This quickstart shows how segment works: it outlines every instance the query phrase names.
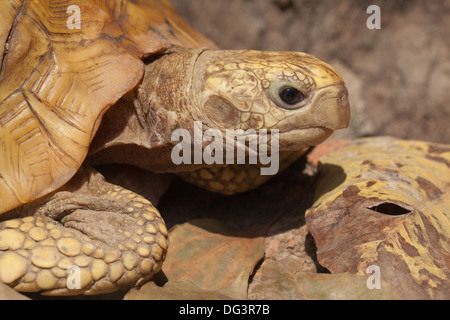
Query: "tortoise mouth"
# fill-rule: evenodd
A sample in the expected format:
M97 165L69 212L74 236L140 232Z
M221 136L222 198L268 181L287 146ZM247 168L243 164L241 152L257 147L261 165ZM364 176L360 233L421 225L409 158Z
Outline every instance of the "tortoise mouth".
M333 134L334 130L325 127L319 126L304 128L296 128L291 130L287 132L280 132L279 137L280 151L294 151L309 147L316 146L323 142Z

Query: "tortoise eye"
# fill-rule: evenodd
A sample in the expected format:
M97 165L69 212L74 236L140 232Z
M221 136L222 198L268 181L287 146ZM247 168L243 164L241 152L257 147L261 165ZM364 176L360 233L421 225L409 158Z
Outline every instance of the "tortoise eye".
M292 110L297 109L303 106L307 103L309 94L307 93L297 86L290 83L286 81L281 81L272 83L269 89L269 96L273 103L279 107L285 109Z
M306 99L305 95L297 89L292 87L282 87L281 89L280 87L279 95L281 100L288 105L295 105L301 102Z

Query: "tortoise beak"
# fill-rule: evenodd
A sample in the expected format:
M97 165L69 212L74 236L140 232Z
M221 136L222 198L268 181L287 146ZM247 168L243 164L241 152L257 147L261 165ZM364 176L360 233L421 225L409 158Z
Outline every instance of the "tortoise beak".
M316 118L314 122L319 126L334 130L343 129L349 127L350 117L350 108L347 89L343 82L338 84L325 87L318 90L315 104L315 109L313 112Z

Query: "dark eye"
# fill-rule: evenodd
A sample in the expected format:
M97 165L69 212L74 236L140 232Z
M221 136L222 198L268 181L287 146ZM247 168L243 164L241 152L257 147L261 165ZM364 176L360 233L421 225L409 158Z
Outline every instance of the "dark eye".
M269 96L272 102L278 107L289 110L293 110L298 109L306 105L308 101L309 95L309 91L303 91L301 85L299 88L294 84L287 81L275 81L270 84L269 92Z
M297 89L292 87L282 87L281 89L280 87L279 95L282 101L287 104L290 105L295 105L301 102L306 98L304 94Z

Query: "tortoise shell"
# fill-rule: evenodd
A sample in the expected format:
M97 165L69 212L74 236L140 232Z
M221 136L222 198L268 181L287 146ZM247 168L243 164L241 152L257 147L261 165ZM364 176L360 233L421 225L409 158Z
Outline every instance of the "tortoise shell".
M144 74L144 63L142 59L156 53L162 53L173 46L190 48L214 46L210 41L189 27L175 12L166 0L141 0L127 1L111 0L81 1L75 6L72 1L59 1L41 0L37 1L1 0L0 9L0 90L0 214L50 193L65 184L77 171L87 155L88 149L105 112L120 98L138 84Z

